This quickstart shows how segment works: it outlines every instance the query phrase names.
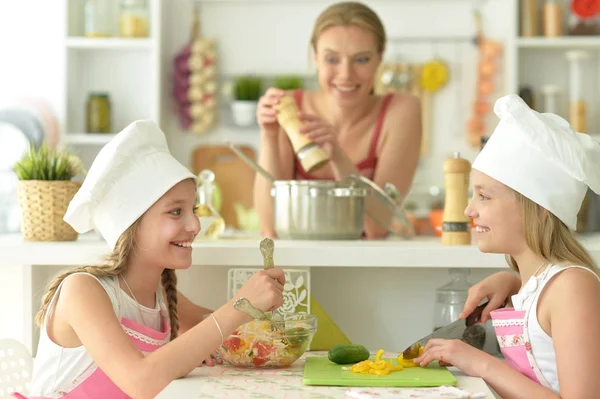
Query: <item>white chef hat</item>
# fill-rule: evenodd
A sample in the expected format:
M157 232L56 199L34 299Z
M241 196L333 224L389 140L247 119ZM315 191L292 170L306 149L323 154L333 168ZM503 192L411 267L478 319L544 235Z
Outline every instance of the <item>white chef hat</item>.
M498 99L493 110L501 120L483 149L475 160L472 167L510 187L549 211L561 220L572 230L576 230L577 216L588 187L600 194L600 144L596 142L588 135L574 131L566 120L554 114L537 112L531 109L519 96L511 94Z
M173 186L187 178L196 179L194 175L170 154L164 134L153 121L141 120L132 123L115 136L110 142L103 147L96 157L81 187L70 203L63 219L81 234L96 228L113 250L120 235Z

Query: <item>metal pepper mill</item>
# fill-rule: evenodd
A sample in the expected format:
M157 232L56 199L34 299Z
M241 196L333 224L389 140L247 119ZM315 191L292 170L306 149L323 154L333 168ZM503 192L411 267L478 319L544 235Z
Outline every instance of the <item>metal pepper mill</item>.
M471 169L471 165L469 161L460 157L460 152L454 152L453 157L446 160L443 167L445 186L445 200L442 231L442 245L471 245L471 234L469 230L470 219L465 216L464 212L468 204L468 189Z

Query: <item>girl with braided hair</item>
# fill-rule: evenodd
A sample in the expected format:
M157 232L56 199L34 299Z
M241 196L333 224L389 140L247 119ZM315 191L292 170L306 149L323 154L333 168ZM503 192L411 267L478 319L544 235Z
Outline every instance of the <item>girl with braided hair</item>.
M42 307L36 318L41 330L30 390L30 399L71 398L99 399L153 398L173 380L185 375L211 356L227 336L251 318L233 308L233 301L242 296L265 312L283 305L283 272L277 268L258 272L244 285L232 300L213 312L193 304L177 291L175 270L189 268L192 262L191 244L201 227L194 211L196 200L196 177L170 155L163 132L152 121L137 121L127 127L102 149L96 158L82 186L71 202L64 218L79 234L95 229L106 241L112 251L102 265L73 268L59 275L51 283L42 301ZM13 393L16 398L25 398L20 393Z

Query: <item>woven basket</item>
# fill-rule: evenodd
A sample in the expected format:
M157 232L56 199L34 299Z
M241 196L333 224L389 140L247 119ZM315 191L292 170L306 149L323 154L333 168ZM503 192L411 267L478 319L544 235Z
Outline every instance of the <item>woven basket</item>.
M18 201L21 212L21 232L25 241L75 241L79 234L67 223L63 219L70 202L82 184L74 181L19 180L17 189Z

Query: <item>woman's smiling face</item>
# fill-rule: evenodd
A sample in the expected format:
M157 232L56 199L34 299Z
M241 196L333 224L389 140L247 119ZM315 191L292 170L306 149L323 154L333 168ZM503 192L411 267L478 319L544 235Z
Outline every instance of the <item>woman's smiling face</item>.
M381 55L378 50L376 38L374 34L360 27L349 25L332 27L322 32L316 44L314 56L317 67L319 84L322 90L330 94L339 104L351 104L368 96L373 88L375 76L381 61Z

